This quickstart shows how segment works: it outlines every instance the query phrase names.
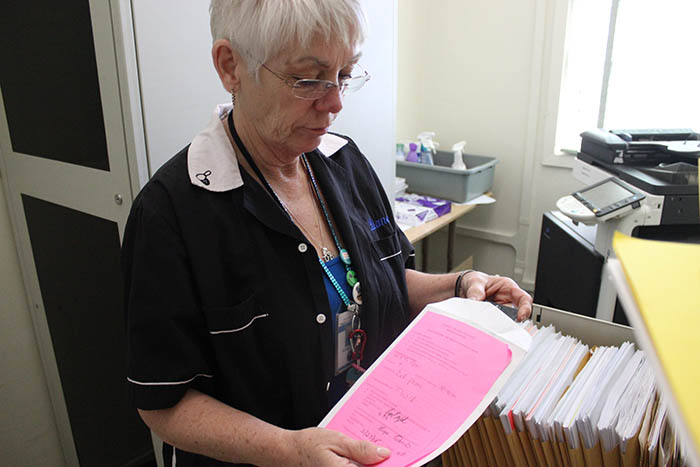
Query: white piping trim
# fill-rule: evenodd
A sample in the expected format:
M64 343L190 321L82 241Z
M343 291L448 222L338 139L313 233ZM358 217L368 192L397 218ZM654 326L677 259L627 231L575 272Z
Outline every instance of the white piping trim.
M150 386L173 385L177 385L189 383L198 377L202 377L213 378L213 375L205 374L198 374L187 380L171 382L143 382L132 379L127 376L127 380L132 383L139 385Z
M415 253L411 253L410 255L409 253L409 257L414 256L415 258L416 254Z
M176 449L173 445L173 452L171 462L171 467L176 467L176 460L177 462L176 455Z
M380 261L384 261L388 259L392 258L401 254L402 252L402 250L399 250L399 251L391 255L380 259Z
M264 318L269 316L269 314L265 313L267 314L258 315L252 318L251 321L244 326L236 329L225 330L213 331L209 331L209 333L213 335L229 333L237 332L245 329L251 325L256 319L260 318Z

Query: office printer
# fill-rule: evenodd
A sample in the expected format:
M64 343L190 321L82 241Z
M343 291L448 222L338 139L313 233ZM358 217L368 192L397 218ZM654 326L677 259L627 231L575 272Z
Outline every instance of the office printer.
M697 165L697 159L700 155L700 135L689 129L622 130L614 130L594 129L582 133L581 152L599 161L615 164L655 163L665 163L672 160L677 162L682 161Z
M615 130L595 129L582 133L581 150L574 161L573 176L587 187L572 195L576 195L608 181L616 181L618 188L627 187L637 198L627 198L630 203L626 210L618 209L619 200L611 200L612 213L594 220L591 234L594 250L590 253L605 260L612 255L612 237L615 230L632 236L650 239L694 243L700 243L700 217L698 201L698 159L700 155L700 135L690 129L630 130ZM599 283L595 316L600 319L609 320L619 316L621 311L616 303L616 292L606 273L590 279ZM562 277L561 271L541 271L538 263L535 296L540 275L550 278L549 282L560 281L559 286L568 287L567 281L581 281L587 278ZM571 309L570 304L551 303L556 307ZM572 222L577 223L576 216L571 216ZM614 320L626 324L626 320Z
M700 134L688 129L642 130L610 130L596 129L582 133L581 150L577 157L577 165L574 169L574 177L586 184L592 184L600 181L601 177L587 177L585 168L580 163L603 170L606 176L614 176L638 189L651 195L664 197L663 208L659 225L700 224L698 208L698 171L697 166L700 155Z

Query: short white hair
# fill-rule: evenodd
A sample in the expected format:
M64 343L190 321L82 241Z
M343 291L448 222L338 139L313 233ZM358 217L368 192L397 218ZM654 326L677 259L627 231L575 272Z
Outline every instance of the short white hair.
M275 57L288 45L297 43L304 48L314 36L321 35L328 43L336 41L352 50L364 41L366 23L360 0L211 0L209 11L212 40L225 39L244 57L250 73L257 78L260 66L268 60Z

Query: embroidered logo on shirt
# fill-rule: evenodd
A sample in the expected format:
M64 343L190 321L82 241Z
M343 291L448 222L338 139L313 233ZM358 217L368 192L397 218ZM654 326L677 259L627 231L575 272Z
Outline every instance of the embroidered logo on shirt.
M211 170L206 170L205 172L196 174L196 178L200 181L206 186L210 185L210 180L207 178L212 174Z
M380 227L384 225L388 225L390 222L388 216L385 216L375 220L369 219L368 224L369 222L370 229L373 231Z

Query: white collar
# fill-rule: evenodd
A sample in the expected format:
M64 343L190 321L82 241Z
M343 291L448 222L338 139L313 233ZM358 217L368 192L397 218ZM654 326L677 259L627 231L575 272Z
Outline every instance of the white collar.
M227 116L233 106L229 103L217 106L207 127L193 139L187 153L189 178L192 184L210 191L222 192L234 189L243 185L243 181L234 151L224 127ZM345 139L331 134L325 134L322 138L318 150L328 158L349 142Z

